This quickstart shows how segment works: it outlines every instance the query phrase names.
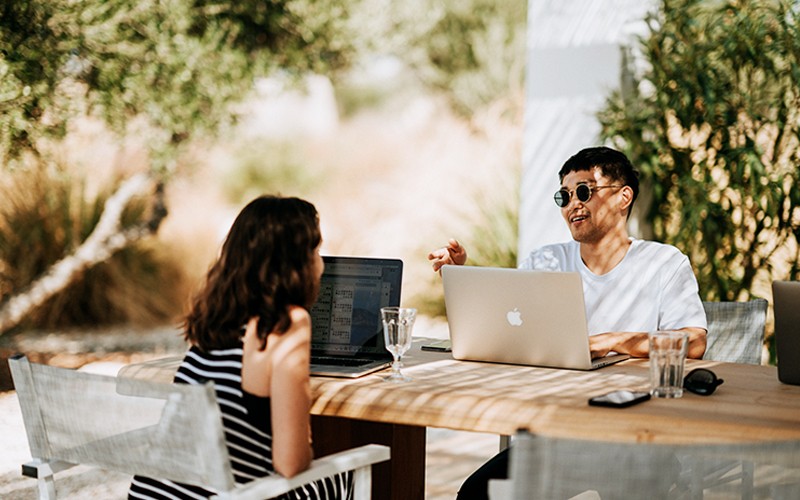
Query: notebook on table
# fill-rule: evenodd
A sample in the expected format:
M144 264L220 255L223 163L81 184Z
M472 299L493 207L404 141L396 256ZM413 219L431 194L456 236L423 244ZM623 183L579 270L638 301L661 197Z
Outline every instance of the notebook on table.
M385 348L380 311L384 306L399 306L403 265L401 260L380 258L323 256L325 267L321 280L319 296L310 311L312 322L311 375L355 378L385 368L391 364L392 356Z
M455 359L586 370L592 370L627 359L628 355L618 354L595 359L591 359L581 277L576 273L539 271L469 266L443 266L442 273L447 317L452 345L452 354Z
M778 375L780 381L787 384L800 385L800 281L774 281L772 285L774 307L775 333Z

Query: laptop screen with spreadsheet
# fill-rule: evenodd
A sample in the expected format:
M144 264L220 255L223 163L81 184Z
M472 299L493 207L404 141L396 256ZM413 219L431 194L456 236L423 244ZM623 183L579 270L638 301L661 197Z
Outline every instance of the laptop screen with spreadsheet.
M380 310L383 306L399 306L403 265L401 260L394 259L358 257L324 256L325 269L321 279L319 297L310 310L312 321L312 355L392 358L384 346Z

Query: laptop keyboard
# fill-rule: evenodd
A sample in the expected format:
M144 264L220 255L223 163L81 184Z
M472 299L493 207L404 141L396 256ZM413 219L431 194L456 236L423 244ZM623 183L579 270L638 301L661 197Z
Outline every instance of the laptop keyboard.
M324 356L311 356L311 365L323 365L346 366L359 366L368 364L375 361L371 359L347 358Z

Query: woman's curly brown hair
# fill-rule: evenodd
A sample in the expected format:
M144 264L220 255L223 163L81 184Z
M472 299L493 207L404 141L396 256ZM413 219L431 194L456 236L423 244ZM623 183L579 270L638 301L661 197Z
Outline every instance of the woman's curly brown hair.
M312 265L313 255L321 240L317 210L311 203L301 199L272 196L260 196L244 207L235 220L222 247L219 257L208 272L205 284L195 298L191 309L185 320L185 339L205 351L239 346L243 326L254 316L259 318L258 334L265 346L267 334L274 331L285 332L290 325L289 306L294 305L309 308L315 302L319 289L319 282Z

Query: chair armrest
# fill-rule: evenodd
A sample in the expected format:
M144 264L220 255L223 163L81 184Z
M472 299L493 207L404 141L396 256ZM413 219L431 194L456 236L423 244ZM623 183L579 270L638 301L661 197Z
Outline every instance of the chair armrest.
M309 469L291 478L286 478L278 475L252 481L238 488L229 494L220 494L216 499L234 498L243 500L271 498L283 494L308 483L348 471L370 466L390 459L390 447L374 444L370 444L320 458L312 461Z
M168 384L172 384L176 373L183 359L183 356L172 356L123 366L118 372L116 377L117 383L117 392L122 395L157 398L164 398L158 394L142 388L141 381Z

